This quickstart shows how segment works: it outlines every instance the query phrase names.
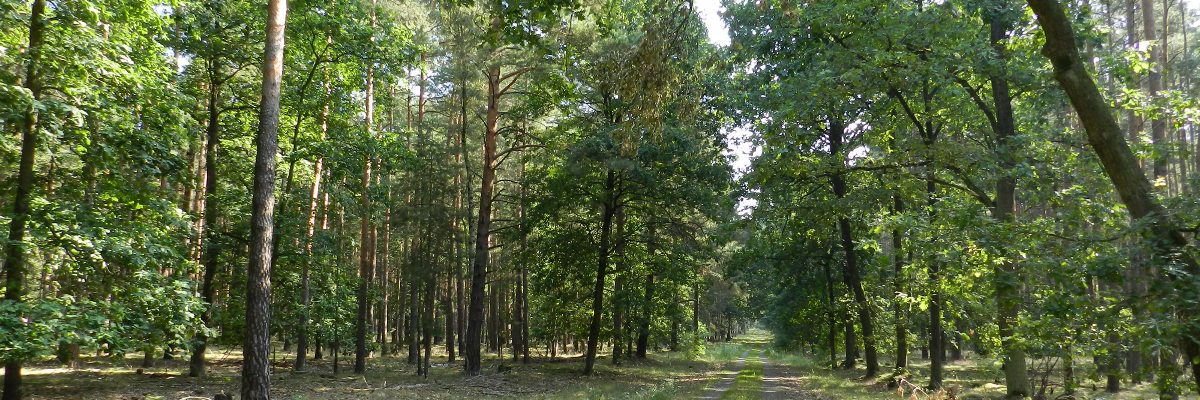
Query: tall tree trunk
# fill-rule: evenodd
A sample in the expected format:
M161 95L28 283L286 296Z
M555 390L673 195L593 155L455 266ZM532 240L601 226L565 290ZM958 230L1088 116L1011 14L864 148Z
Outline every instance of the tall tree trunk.
M930 284L930 303L928 308L930 321L928 336L928 350L930 362L930 388L938 388L942 387L945 356L944 326L942 316L941 279L941 263L932 255L928 268ZM927 210L928 218L930 222L934 221L937 200L936 185L931 176L926 181ZM927 174L933 174L930 170Z
M655 278L653 259L657 254L656 226L653 224L648 224L646 237L647 245L647 252L651 259L650 263L647 265L651 270L646 277L640 320L636 354L638 358L646 358L650 332L650 324L654 308L653 305Z
M894 298L893 313L896 321L895 326L896 361L894 374L889 380L888 387L893 387L898 384L895 376L906 373L908 358L908 348L907 315L904 310L904 306L900 300L904 290L904 283L907 278L904 273L903 238L901 229L895 228L891 231L892 241L893 283ZM893 194L893 213L899 215L904 212L904 203L900 196L899 190Z
M1136 3L1140 0L1125 0L1125 18L1126 40L1127 50L1132 51L1137 49L1139 40L1136 13ZM1132 143L1136 144L1140 142L1140 134L1143 123L1142 117L1131 106L1127 113L1127 118L1128 140ZM1131 89L1137 90L1139 78L1136 73L1130 71L1131 75L1129 78ZM1138 160L1139 166L1142 161Z
M393 201L390 174L383 174L376 182L386 191L384 212L381 228L377 227L372 235L375 245L374 253L377 285L382 292L376 304L376 316L378 341L380 345L381 355L386 354L388 342L390 308L393 295L390 291L391 287L390 283L391 279L390 249L392 222L392 207ZM378 238L378 232L383 231L382 239Z
M435 290L436 287L435 282L436 278L431 270L427 274L424 280L425 285L424 296L424 312L422 318L422 335L423 339L422 344L424 352L419 370L420 375L427 378L429 373L432 344L434 320L434 299L436 295ZM432 266L432 263L427 264Z
M366 341L368 316L370 304L368 293L374 274L374 240L371 220L372 208L370 194L371 186L373 157L368 154L364 159L364 165L362 174L360 207L361 207L359 263L359 282L357 296L357 309L355 333L355 359L353 371L357 374L364 373L367 354ZM368 62L366 73L366 82L364 108L364 119L365 130L370 137L374 137L374 66ZM371 0L370 23L372 32L376 24L375 0Z
M594 368L603 310L603 301L606 275L608 271L610 244L614 217L617 212L619 202L616 196L616 174L614 170L608 168L605 183L605 197L601 214L601 227L598 251L597 274L592 296L592 313L586 349L584 375L590 375L594 372Z
M311 299L310 284L310 271L314 258L313 248L317 223L317 217L319 202L321 195L320 188L324 166L324 157L319 156L314 163L313 180L310 189L309 207L307 217L304 250L307 259L303 262L301 274L301 299L300 328L297 342L296 359L294 367L295 371L303 371L306 366L306 360L308 348ZM328 103L329 85L325 83L325 103L322 110L319 123L321 131L319 142L324 142L328 129L328 119L329 107Z
M847 216L838 216L838 222L841 244L845 256L844 271L845 283L853 293L856 304L856 309L863 338L867 376L875 376L878 371L877 353L873 336L873 328L872 311L865 294L857 260L852 227ZM844 137L845 126L837 120L831 120L829 126L830 151L833 156L838 158L838 171L834 173L831 179L834 193L838 199L844 199L847 194L847 186L845 179L844 157L841 153Z
M645 285L639 323L637 340L636 345L636 356L643 359L646 358L649 338L653 296L653 292L655 281L655 277L653 272L646 274Z
M421 261L420 255L424 245L423 237L411 239L410 250L410 260L407 285L408 295L408 311L405 330L408 348L406 362L410 364L418 364L420 360L420 312L419 273L418 269Z
M21 148L16 193L13 199L13 210L8 240L5 244L5 301L15 306L22 302L26 272L24 242L26 226L30 212L30 198L33 187L35 158L39 140L37 123L38 115L36 108L32 107L24 115L21 127ZM30 21L28 60L24 85L30 92L35 101L39 100L41 95L40 72L40 59L46 21L43 17L46 6L45 0L35 0L32 5ZM2 400L21 400L21 374L22 364L19 359L6 360Z
M467 331L464 339L466 343L466 356L465 371L471 375L479 375L481 366L480 340L482 331L484 304L484 288L489 257L489 242L495 171L496 144L498 132L497 125L499 116L500 66L492 66L487 70L488 84L488 94L482 160L480 199L478 221L476 225L475 251L471 272L471 289L469 297Z
M368 332L367 322L370 303L368 296L369 288L373 280L374 272L374 240L372 232L371 215L372 206L370 196L371 179L373 159L368 155L364 161L362 180L360 204L361 209L359 263L359 281L357 291L357 309L355 331L355 354L354 373L361 374L365 372L365 360L367 355L366 340ZM371 94L373 85L372 69L368 68L366 117L368 133L372 131L372 126L373 98Z
M1133 219L1146 224L1146 239L1159 261L1174 261L1182 264L1185 272L1193 276L1200 275L1200 264L1187 249L1188 241L1180 231L1170 213L1156 199L1150 182L1138 166L1136 157L1129 148L1109 106L1080 60L1074 34L1065 10L1056 0L1027 0L1045 33L1046 41L1041 53L1050 60L1054 68L1054 76L1067 94L1087 133L1089 144L1096 153L1103 167ZM1200 348L1195 340L1200 337L1200 327L1185 325L1181 332L1181 346L1195 377L1200 377ZM1179 308L1180 319L1190 321L1198 316L1194 306L1185 305ZM1200 379L1195 379L1196 388L1200 391ZM1196 293L1183 293L1182 296L1194 297Z
M614 275L614 285L612 305L613 341L611 363L619 366L625 354L625 330L624 322L625 310L628 303L625 291L625 270L626 264L624 248L625 242L625 215L623 210L617 209L615 217L616 255Z
M210 60L208 64L209 83L208 116L206 132L205 159L205 189L203 195L201 254L200 259L204 269L201 285L201 295L206 307L200 318L205 327L211 328L212 320L212 310L215 300L215 278L218 268L218 256L221 248L214 243L217 236L215 230L218 215L216 200L216 194L219 189L216 158L220 142L220 111L219 107L220 71L219 63ZM189 376L202 377L206 375L206 365L205 356L208 338L204 331L196 331L194 338L194 343L189 364Z
M1031 395L1024 350L1015 338L1021 302L1020 290L1022 281L1020 267L1013 257L1004 257L1005 261L995 267L995 294L997 306L997 322L1001 343L1007 395L1011 398L1020 398ZM1006 225L1014 223L1016 207L1016 157L1019 144L1013 140L1015 128L1011 96L1005 70L990 76L992 98L995 110L995 124L994 129L998 144L997 151L1000 173L996 183L995 205L992 211L993 217L1001 223ZM1006 44L1013 23L1004 11L992 13L989 23L989 35L992 46L1001 61L1000 65L1003 69L1009 56Z
M461 162L456 177L456 186L458 193L459 206L456 210L461 209L465 201L465 210L456 215L456 220L462 219L465 226L463 238L457 245L462 256L461 261L456 268L456 275L455 296L457 345L458 353L465 353L465 332L467 324L467 312L464 299L464 293L466 285L466 278L463 274L461 268L465 261L471 260L467 250L473 233L470 218L472 210L471 199L469 195L470 177L469 171L470 167L467 145L467 83L465 79L459 83L460 94L459 98L460 114L459 134L458 138L459 150L456 156L456 162L461 155Z
M266 41L264 48L263 81L256 149L252 206L250 247L246 299L246 329L243 347L243 358L241 398L249 400L268 399L270 394L269 384L270 312L270 269L272 256L271 249L274 223L275 187L275 174L280 101L280 88L282 79L287 0L270 0L268 6Z
M861 356L859 348L857 344L857 336L854 327L853 316L849 311L843 310L841 314L842 319L843 337L843 346L845 355L841 367L845 369L852 370L857 366L857 359ZM845 271L843 267L843 284L845 280Z
M1163 89L1163 71L1165 67L1164 49L1166 44L1165 34L1159 42L1155 42L1160 38L1157 32L1155 14L1155 0L1142 0L1142 11L1144 34L1144 40L1151 43L1149 60L1152 65L1147 74L1148 98L1152 102L1157 101L1160 93ZM1168 161L1166 143L1166 121L1160 116L1154 116L1151 121L1151 142L1153 146L1152 171L1153 180L1166 179ZM1159 107L1151 107L1152 110ZM1158 115L1155 111L1152 115Z
M527 196L526 185L522 182L519 191L518 219L521 223L519 244L522 257L520 264L520 275L518 279L518 299L520 306L517 311L519 315L521 342L519 347L523 363L527 364L530 362L529 345L530 340L529 327L528 265L528 257L523 255L528 251L528 228L525 224L526 214L526 200ZM523 182L526 170L526 160L522 158L519 171L520 177Z

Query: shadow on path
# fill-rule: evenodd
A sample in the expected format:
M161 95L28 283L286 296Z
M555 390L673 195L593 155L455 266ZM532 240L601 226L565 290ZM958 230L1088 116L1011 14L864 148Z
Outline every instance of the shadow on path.
M763 376L763 386L762 399L768 400L785 399L800 399L809 400L826 399L827 397L803 390L800 378L792 373L786 366L771 360L763 356L761 359L764 365Z
M745 349L739 358L734 364L734 368L725 371L721 373L722 377L720 381L715 385L707 389L699 399L706 400L715 400L720 398L724 392L730 388L738 374L744 366L749 349Z

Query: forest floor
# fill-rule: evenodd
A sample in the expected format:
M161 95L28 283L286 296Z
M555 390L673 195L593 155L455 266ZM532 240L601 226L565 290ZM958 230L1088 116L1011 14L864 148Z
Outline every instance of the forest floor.
M830 370L825 361L770 348L771 336L760 330L753 330L729 343L709 343L703 353L689 357L685 353L657 352L643 360L631 359L616 368L608 357L599 357L593 377L581 377L582 357L578 354L561 355L554 359L535 357L529 365L485 354L483 375L471 378L461 373L461 362L450 364L444 354L436 354L428 379L414 375L415 366L406 363L404 355L370 358L366 375L351 374L353 356L340 358L340 372L333 374L331 359L310 360L307 372L292 372L293 353L275 353L272 376L272 398L293 400L370 398L381 399L452 399L489 397L541 399L792 399L806 400L899 398L895 389L887 389L886 378L863 379L864 370ZM32 399L109 399L132 400L170 399L207 400L220 393L236 394L239 383L240 350L224 348L209 353L209 377L187 378L187 359L158 360L153 368L139 368L143 358L85 357L81 368L66 369L51 361L25 365L25 393ZM994 399L1003 396L998 365L985 357L948 363L945 386L960 399ZM1158 398L1147 384L1116 394L1103 393L1101 383L1088 380L1074 398L1118 400ZM917 384L928 370L928 362L915 361L911 367Z
M486 354L482 376L468 377L461 373L461 361L449 364L445 355L436 351L428 379L415 375L415 366L407 363L404 355L369 358L366 375L352 374L352 355L341 356L339 374L332 373L332 362L328 353L324 360L309 360L306 372L292 372L294 353L280 352L273 355L272 397L279 399L450 399L491 397L543 399L614 399L618 398L659 399L700 398L725 378L736 376L742 369L739 361L754 346L761 348L761 343L751 344L740 340L730 343L708 344L704 353L688 357L683 353L653 352L644 360L628 359L620 366L613 366L608 356L597 358L595 375L582 377L583 356L576 353L561 354L553 359L536 354L531 363L524 364ZM23 370L25 393L32 399L114 399L127 400L182 399L194 400L209 399L220 393L236 394L239 386L240 348L220 348L208 353L209 377L187 378L187 358L181 355L172 360L156 360L153 368L142 368L141 354L118 358L85 356L79 369L66 368L51 360L27 364ZM741 388L741 380L720 390L716 398L728 398L725 388Z

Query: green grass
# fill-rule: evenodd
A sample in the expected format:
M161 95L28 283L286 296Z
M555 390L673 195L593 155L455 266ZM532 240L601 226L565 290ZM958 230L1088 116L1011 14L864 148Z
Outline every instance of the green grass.
M895 399L897 394L886 386L886 374L890 372L890 360L882 360L881 377L866 379L863 367L853 370L829 369L828 359L772 349L770 334L756 329L728 343L707 343L702 354L652 352L646 360L629 360L615 367L607 356L597 359L595 376L581 377L582 357L572 352L553 360L537 357L531 365L485 357L483 377L466 377L458 364L446 365L444 355L435 353L434 366L428 379L415 376L403 357L372 357L365 376L350 374L349 356L341 358L341 374L331 374L329 360L311 361L309 372L290 372L290 354L279 352L272 375L273 397L291 400L370 398L405 399L450 399L492 396L540 399L660 399L695 398L734 372L738 372L723 398L734 399L758 398L764 387L764 365L760 356L770 360L771 368L784 368L783 375L803 390L833 399ZM140 354L121 358L85 356L83 368L76 370L65 369L50 360L27 364L25 386L30 398L77 399L176 398L238 392L240 351L224 348L210 351L210 377L192 379L182 375L187 369L186 356L163 362L138 374ZM971 354L967 360L946 364L946 386L964 400L999 399L1003 394L1003 378L996 360ZM1135 400L1157 398L1152 384L1145 383L1115 394L1103 393L1103 382L1084 375L1075 399ZM917 385L927 385L929 362L913 357L909 381ZM1083 376L1090 368L1090 360L1080 359L1077 368ZM742 369L732 372L735 361L749 349ZM511 372L497 373L497 363L511 368ZM1055 374L1053 381L1061 383L1061 377Z
M757 399L761 395L763 388L763 372L764 366L760 357L751 354L747 356L745 364L742 370L738 373L732 386L722 395L722 399L740 400L747 399ZM763 351L759 350L756 354L761 355Z
M860 365L854 370L830 369L827 356L822 358L791 352L769 349L767 353L771 359L788 367L792 375L799 377L805 389L831 398L842 399L880 399L897 398L895 390L886 388L887 376L891 371L891 360L881 360L881 369L879 377L866 379L864 366ZM962 400L1003 399L1005 391L999 364L995 359L971 354L967 360L947 362L944 371L944 388ZM1145 383L1132 387L1123 384L1123 391L1116 393L1104 393L1102 380L1080 376L1081 382L1073 398L1082 399L1127 400L1156 399L1157 395L1151 384ZM914 385L925 386L928 382L930 362L914 357L909 364L910 375L907 379ZM1086 374L1090 360L1079 360L1078 374ZM1052 398L1063 393L1060 386L1052 393L1048 390L1047 396ZM1053 378L1053 382L1061 382L1060 369ZM1039 382L1031 377L1035 392ZM1032 374L1035 364L1032 359L1029 364Z
M530 368L545 372L543 376L523 376L524 371L514 371L513 380L527 384L536 384L535 380L547 380L560 383L553 391L530 397L544 399L668 399L696 397L707 385L710 380L711 364L703 361L684 359L682 355L671 353L652 353L647 360L627 360L620 366L612 366L609 358L597 359L595 375L589 378L579 377L579 363L568 363L539 365Z

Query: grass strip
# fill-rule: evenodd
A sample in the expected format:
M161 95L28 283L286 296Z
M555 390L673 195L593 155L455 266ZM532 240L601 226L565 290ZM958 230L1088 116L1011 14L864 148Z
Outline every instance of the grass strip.
M759 399L763 390L763 372L764 366L761 360L762 350L755 350L753 355L748 355L743 367L736 377L732 387L723 394L721 399L729 399L733 400L748 399Z

